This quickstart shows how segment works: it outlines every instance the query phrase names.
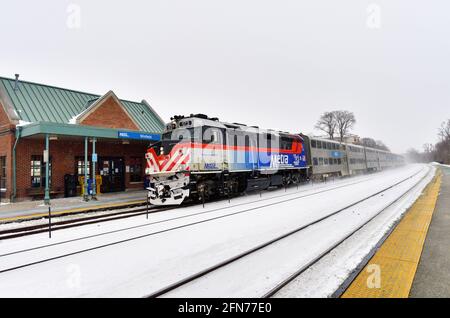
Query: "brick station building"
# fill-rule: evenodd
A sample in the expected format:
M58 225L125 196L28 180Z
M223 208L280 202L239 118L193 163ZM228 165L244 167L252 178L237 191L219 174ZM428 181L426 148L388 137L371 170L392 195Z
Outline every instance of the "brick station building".
M73 175L72 180L77 180L77 196L87 186L87 182L80 184L80 178L86 175L92 178L94 173L101 182L100 188L102 193L144 188L145 154L147 147L159 139L165 123L146 101L136 102L121 100L110 90L103 96L13 79L0 77L0 187L3 199L20 200L35 198L61 197L65 195L65 183L69 175Z

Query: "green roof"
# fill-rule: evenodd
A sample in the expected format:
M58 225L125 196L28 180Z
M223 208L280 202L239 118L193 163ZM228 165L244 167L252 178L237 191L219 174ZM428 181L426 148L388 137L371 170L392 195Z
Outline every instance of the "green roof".
M20 120L31 123L40 122L50 122L67 124L71 119L81 113L100 97L100 95L93 94L41 84L19 80L18 89L14 89L15 83L15 79L0 77L0 84L8 96L16 113ZM166 125L149 105L144 102L134 102L126 100L121 100L123 105L139 126L142 131L161 133Z

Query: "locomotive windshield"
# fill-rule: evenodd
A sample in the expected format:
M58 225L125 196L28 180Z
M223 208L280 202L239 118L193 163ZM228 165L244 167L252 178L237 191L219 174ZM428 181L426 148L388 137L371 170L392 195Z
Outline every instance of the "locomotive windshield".
M186 129L178 129L171 131L163 133L161 141L157 142L150 147L153 148L155 152L158 156L162 154L167 156L171 151L175 145L182 141L193 140L194 132L194 128L190 128Z
M179 143L179 141L171 140L163 140L151 145L150 149L151 147L159 157L161 155L166 155L170 153L170 152L177 143Z

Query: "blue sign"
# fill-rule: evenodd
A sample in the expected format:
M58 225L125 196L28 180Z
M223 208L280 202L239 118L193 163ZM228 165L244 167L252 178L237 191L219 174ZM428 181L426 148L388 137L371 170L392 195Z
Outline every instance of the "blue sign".
M341 158L342 156L341 152L339 151L333 151L331 154L333 158Z
M158 134L151 134L136 132L131 132L119 131L118 133L118 137L120 138L129 139L142 140L159 141L161 138L162 137Z
M97 153L93 153L92 156L92 162L98 162L98 160Z

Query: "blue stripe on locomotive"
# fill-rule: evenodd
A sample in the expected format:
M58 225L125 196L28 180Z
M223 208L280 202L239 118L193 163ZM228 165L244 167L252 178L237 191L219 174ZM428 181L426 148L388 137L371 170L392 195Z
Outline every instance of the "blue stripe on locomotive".
M301 153L299 154L286 153L282 151L278 152L264 153L266 152L259 153L259 152L239 150L229 150L228 155L230 159L229 164L229 171L247 170L270 169L282 169L303 168L307 167L306 155L305 154L305 149L303 148Z

